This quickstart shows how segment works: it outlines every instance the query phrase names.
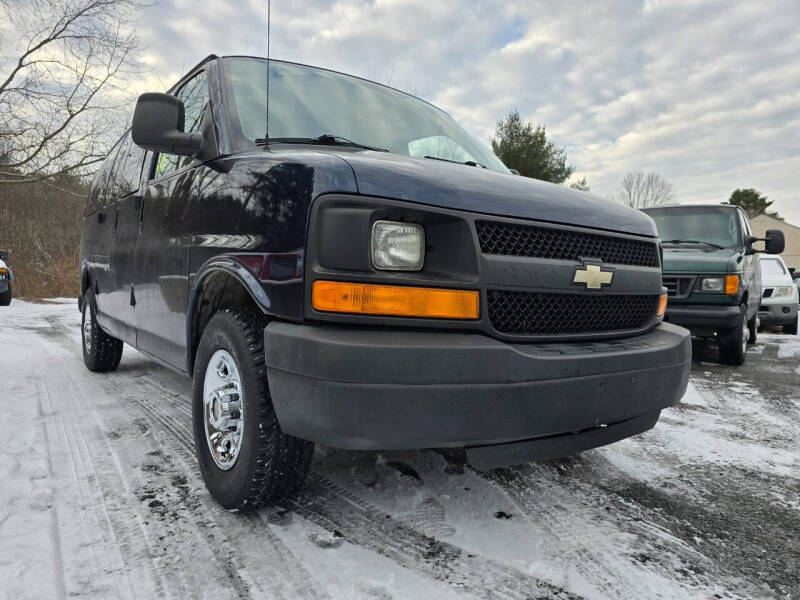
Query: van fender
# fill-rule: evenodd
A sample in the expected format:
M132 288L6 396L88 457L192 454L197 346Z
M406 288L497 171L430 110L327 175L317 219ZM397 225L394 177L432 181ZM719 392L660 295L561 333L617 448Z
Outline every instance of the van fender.
M193 372L195 352L192 342L193 338L193 325L198 306L198 302L205 283L209 277L222 272L236 279L249 294L255 304L266 314L270 314L271 302L264 288L254 274L246 267L232 256L223 254L214 257L202 265L195 276L189 292L186 317L186 372L191 376Z
M93 286L95 293L98 293L96 280L92 278L89 264L87 260L83 259L80 266L80 292L78 298L78 308L81 313L83 310L83 299L90 286Z

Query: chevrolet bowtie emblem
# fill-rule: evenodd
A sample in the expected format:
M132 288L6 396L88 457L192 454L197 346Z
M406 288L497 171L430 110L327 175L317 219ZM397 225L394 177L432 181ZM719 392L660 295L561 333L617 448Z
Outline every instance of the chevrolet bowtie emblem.
M573 283L577 284L581 283L585 284L587 289L601 289L603 285L607 285L611 284L613 277L613 271L603 271L599 265L586 265L585 266L576 268L573 278Z

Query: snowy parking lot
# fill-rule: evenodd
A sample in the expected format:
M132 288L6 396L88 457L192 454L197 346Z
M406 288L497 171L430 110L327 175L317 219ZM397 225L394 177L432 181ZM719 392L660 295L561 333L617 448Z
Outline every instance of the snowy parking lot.
M208 498L194 458L190 418L190 382L126 346L119 371L103 376L86 371L81 358L78 308L73 300L33 305L16 300L0 313L0 377L4 385L0 477L0 598L416 598L800 598L800 342L796 336L761 334L742 368L717 365L715 348L696 343L690 387L681 405L665 411L654 431L574 457L481 474L463 465L457 454L431 451L371 453L318 449L306 489L294 502L247 516L226 513Z

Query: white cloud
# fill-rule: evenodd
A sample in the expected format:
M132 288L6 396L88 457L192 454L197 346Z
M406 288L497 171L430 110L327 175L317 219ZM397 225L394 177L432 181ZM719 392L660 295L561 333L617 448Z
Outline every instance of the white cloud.
M288 3L275 0L272 7L272 57L309 63L383 81L420 95L447 110L475 134L488 142L497 119L517 107L524 117L544 123L568 153L579 174L588 176L594 192L609 195L626 170L655 170L676 183L680 201L723 201L735 187L755 187L776 201L774 208L800 225L800 28L800 5L796 2L679 2L626 0L612 4L577 2L504 2L493 0L469 4L423 0L389 0ZM210 52L264 54L266 50L265 0L201 4L188 0L166 0L150 10L139 31L149 44L148 61L154 66L148 85L160 80L168 84Z

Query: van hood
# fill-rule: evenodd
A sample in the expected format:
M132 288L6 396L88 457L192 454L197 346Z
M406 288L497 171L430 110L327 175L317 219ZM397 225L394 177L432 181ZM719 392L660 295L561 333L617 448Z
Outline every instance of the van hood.
M428 159L421 159L381 152L325 148L326 152L340 157L352 167L359 193L415 202L435 206L503 216L582 226L653 237L658 236L655 225L650 217L641 212L585 192L521 176L500 173L486 169Z
M724 274L738 271L741 263L739 259L742 255L741 249L736 248L710 249L691 247L664 247L663 252L663 273L713 274Z

